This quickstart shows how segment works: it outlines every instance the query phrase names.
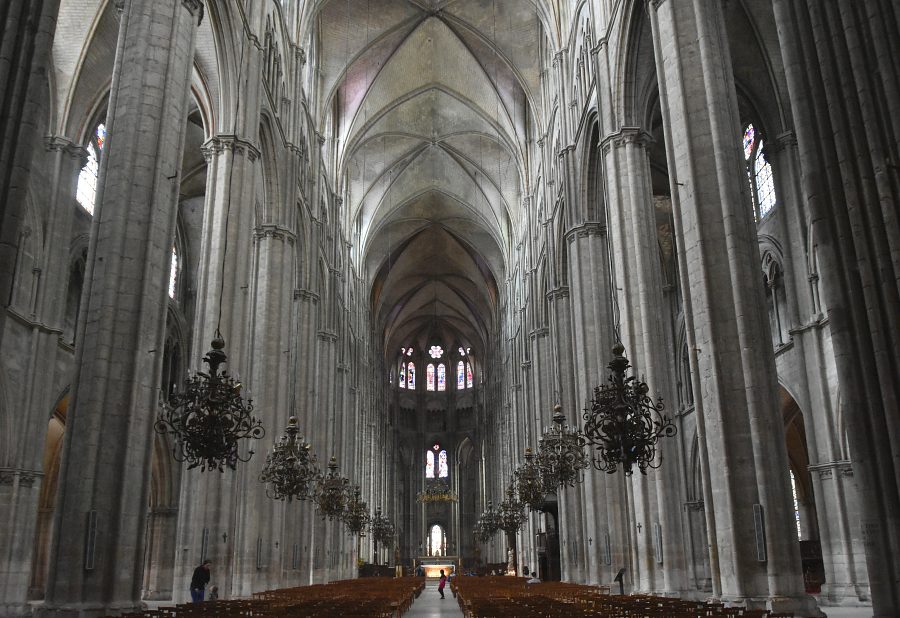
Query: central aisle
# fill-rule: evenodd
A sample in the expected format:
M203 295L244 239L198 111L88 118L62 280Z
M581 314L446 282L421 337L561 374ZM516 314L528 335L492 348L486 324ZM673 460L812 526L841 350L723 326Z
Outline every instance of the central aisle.
M446 598L442 600L437 590L437 581L429 581L419 597L413 603L409 612L404 614L404 618L462 617L463 614L459 607L457 600L453 595L448 585L444 591Z

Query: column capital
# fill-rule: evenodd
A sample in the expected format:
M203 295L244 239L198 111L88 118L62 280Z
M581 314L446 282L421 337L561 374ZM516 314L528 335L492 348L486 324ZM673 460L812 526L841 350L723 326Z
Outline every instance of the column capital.
M565 233L565 238L570 244L577 238L581 238L593 236L600 236L602 237L607 235L607 227L604 225L599 223L589 222L572 228Z
M546 294L547 299L552 302L558 300L564 299L569 297L569 286L562 286L549 290Z
M232 134L219 134L210 138L202 145L201 149L206 160L208 161L215 155L219 155L226 151L231 151L235 154L244 155L252 162L258 159L260 155L258 147L248 140L242 138Z
M599 147L601 151L606 152L613 146L620 147L633 144L643 148L655 142L651 134L639 127L622 127L616 132L608 135L600 142Z
M277 224L259 224L254 230L254 235L255 239L270 238L285 241L291 244L295 243L296 237L295 233L287 227Z
M60 152L72 158L80 161L79 168L83 167L86 163L89 155L87 148L76 143L64 136L48 135L45 138L45 147L47 151L56 152Z
M183 5L193 16L197 17L197 25L199 26L202 21L204 14L204 6L202 0L182 0Z

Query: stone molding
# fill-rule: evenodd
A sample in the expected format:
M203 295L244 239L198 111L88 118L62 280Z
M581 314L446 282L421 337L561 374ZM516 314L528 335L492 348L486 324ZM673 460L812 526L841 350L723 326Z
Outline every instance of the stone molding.
M532 330L529 334L530 339L534 340L540 338L547 337L549 334L549 327L543 326L544 327L539 327Z
M852 462L848 460L839 460L837 461L827 462L809 465L807 469L811 472L818 472L820 480L827 480L835 477L835 472L842 477L853 477Z
M204 16L204 6L202 0L182 0L183 5L192 15L197 17L197 25L200 25Z
M566 232L564 237L568 243L572 243L577 238L583 238L593 236L607 237L607 227L601 223L589 222L572 228Z
M210 138L202 145L201 150L207 162L214 156L230 151L237 155L242 155L247 157L250 162L256 161L260 156L260 152L257 146L248 140L244 139L232 134L220 134Z
M317 332L317 336L320 340L328 342L337 342L338 336L336 332L325 330L321 330Z
M254 230L254 238L258 240L268 238L285 241L292 244L296 241L296 236L293 231L279 224L259 224Z
M89 155L87 148L76 143L64 136L48 135L45 138L45 147L47 151L54 152L60 152L76 160L80 160L79 169L84 167L87 162Z
M302 300L316 304L319 302L320 296L316 293L311 291L304 288L299 288L294 290L293 296L295 300Z
M35 486L35 482L39 479L43 477L43 473L39 471L14 468L0 468L0 486L11 486L17 483L19 487L26 487L31 488Z
M619 148L628 145L635 145L644 148L655 142L651 134L644 130L638 127L622 127L617 132L609 134L600 142L599 147L602 152L606 153L613 147Z
M564 299L569 297L569 286L561 286L550 290L545 295L548 300L553 301Z
M336 366L337 371L340 372L344 373L348 373L352 370L351 369L350 365L346 363L338 363Z

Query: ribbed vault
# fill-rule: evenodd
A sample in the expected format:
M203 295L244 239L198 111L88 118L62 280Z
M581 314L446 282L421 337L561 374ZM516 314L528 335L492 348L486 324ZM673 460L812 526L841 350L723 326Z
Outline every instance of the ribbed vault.
M403 346L430 338L483 350L497 326L498 281L506 279L506 260L518 222L522 221L522 196L530 192L526 154L542 122L535 102L541 97L541 60L545 46L543 3L525 0L332 0L320 4L315 23L317 57L321 60L319 110L322 134L335 146L334 172L344 194L346 223L357 236L358 255L372 288L373 311L389 357Z

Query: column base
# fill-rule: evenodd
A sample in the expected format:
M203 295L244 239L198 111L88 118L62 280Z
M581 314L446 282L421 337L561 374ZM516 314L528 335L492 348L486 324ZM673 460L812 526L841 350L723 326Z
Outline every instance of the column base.
M100 604L90 603L80 604L76 603L60 606L36 605L33 614L34 618L101 618L128 613L141 612L146 608L141 602L131 602L123 604Z
M2 603L0 606L0 616L12 618L21 618L30 617L32 614L32 608L29 604L11 603Z
M870 590L868 584L838 583L830 584L826 583L821 586L821 592L816 596L822 604L832 606L855 607L871 606L872 603Z
M728 606L740 606L748 609L763 610L768 610L774 613L792 613L798 618L802 617L811 618L826 618L826 614L820 610L814 597L806 595L797 597L733 597L723 596L718 600Z

